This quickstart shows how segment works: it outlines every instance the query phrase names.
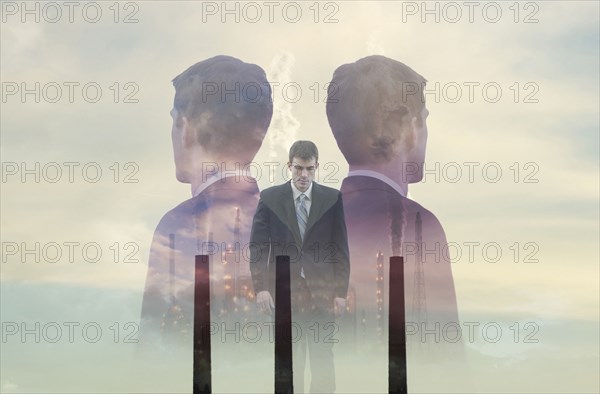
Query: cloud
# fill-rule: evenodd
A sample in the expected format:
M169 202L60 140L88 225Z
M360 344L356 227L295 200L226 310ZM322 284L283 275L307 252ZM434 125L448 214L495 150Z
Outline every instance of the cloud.
M270 145L270 158L277 158L282 152L287 152L292 143L296 140L296 135L300 127L300 123L297 118L293 115L292 110L293 106L290 100L282 99L280 94L276 96L274 95L274 101L273 116L269 130L267 134ZM288 51L284 51L274 57L271 63L267 69L267 76L274 92L282 92L283 87L293 86L292 71L295 62L295 58L292 52ZM290 99L293 99L292 93L290 93ZM288 90L294 92L293 87ZM284 92L288 92L287 88Z

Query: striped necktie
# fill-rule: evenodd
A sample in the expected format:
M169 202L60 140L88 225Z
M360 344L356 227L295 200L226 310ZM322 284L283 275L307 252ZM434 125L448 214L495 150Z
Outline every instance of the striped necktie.
M298 225L299 227L301 238L303 241L308 218L308 214L305 203L305 200L307 197L303 192L297 199L296 209Z

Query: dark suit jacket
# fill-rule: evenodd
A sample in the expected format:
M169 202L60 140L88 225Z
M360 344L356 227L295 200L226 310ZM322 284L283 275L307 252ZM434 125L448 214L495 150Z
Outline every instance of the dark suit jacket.
M259 198L259 190L256 183L248 182L243 176L239 182L232 176L214 183L195 197L183 202L163 216L155 231L151 248L141 313L140 334L140 381L149 391L174 392L191 392L191 361L193 357L194 269L195 254L208 254L211 262L211 324L210 330L218 330L211 337L212 379L214 392L244 392L249 390L248 381L232 378L231 370L253 370L252 392L267 392L272 386L272 376L267 363L273 355L272 348L268 346L268 335L263 335L258 343L246 339L241 328L235 330L236 324L244 326L245 318L264 329L261 319L265 315L256 313L255 304L251 298L248 312L243 312L244 305L231 305L225 289L228 282L224 280L234 264L238 265L239 272L248 276L248 287L251 292L248 244L252 220ZM240 212L239 235L242 251L229 256L223 256L223 251L235 241L236 207ZM210 232L213 236L213 246L205 249L202 244L209 238ZM230 310L235 306L241 306L240 313ZM170 243L171 233L174 237L174 245ZM174 269L172 275L170 270L172 260ZM160 371L152 366L160 365Z
M291 263L290 270L292 289L299 279L302 267L315 306L327 311L332 311L334 297L346 298L350 271L348 245L342 198L339 191L313 182L311 203L311 207L303 242L300 236L291 184L288 182L282 185L272 187L262 191L253 222L250 239L251 243L251 261L250 266L255 292L267 290L274 296L275 274L275 257L279 255L289 255Z
M237 181L231 177L214 183L197 196L182 203L164 215L156 229L150 251L147 275L142 306L140 333L142 338L157 335L164 339L170 338L191 345L194 292L194 267L195 255L207 253L211 262L211 281L212 285L211 306L214 312L223 309L231 309L232 305L224 305L223 284L223 276L231 264L222 264L222 254L228 245L232 245L234 241L234 229L236 217L236 208L240 210L240 249L246 247L249 241L251 220L257 203L259 190L255 182ZM237 261L241 270L248 270L249 261L242 251L237 251L232 259ZM213 237L212 244L207 243L210 232ZM213 318L217 320L218 314L213 313Z
M405 307L407 330L408 381L416 387L429 387L426 383L436 374L451 377L448 369L441 365L466 365L460 361L463 346L462 341L448 343L441 334L438 341L430 332L425 338L426 343L422 343L424 328L420 325L417 333L410 333L419 319L412 306L418 306L419 300L415 281L417 225L417 213L421 220L422 248L428 252L423 257L425 291L421 299L425 306L420 313L423 321L426 313L427 329L431 330L438 323L441 333L445 324L458 322L456 295L450 262L443 251L446 244L446 238L443 228L434 214L416 202L401 195L386 183L376 178L364 176L352 176L343 180L342 189L352 264L350 284L354 294L357 319L360 323L355 334L357 345L351 350L368 359L370 379L355 380L351 389L355 392L386 392L388 379L388 340L389 292L389 257L400 253L397 248L402 245L401 253L404 257ZM382 309L378 310L378 283L375 279L378 273L377 256L380 251L383 255L383 266L384 272ZM351 340L342 340L338 345L343 346L354 344ZM447 332L447 338L455 338L454 334ZM442 360L452 360L447 364L443 364ZM464 338L466 329L462 325Z
M442 327L448 323L459 323L454 283L448 254L445 250L447 243L443 228L435 215L416 202L401 195L383 181L368 176L352 176L343 180L341 191L344 197L346 220L349 230L349 238L353 263L352 285L356 288L358 308L365 310L367 320L375 319L377 314L376 293L377 285L374 279L377 271L376 264L376 255L380 252L384 255L385 279L390 256L403 254L405 262L405 307L408 322L415 322L416 314L415 306L418 302L415 284L415 263L419 254L417 248L421 248L425 282L423 298L425 304L421 309L429 324L439 323ZM417 245L417 213L420 217L421 227L422 245ZM387 290L384 290L384 306L388 307Z

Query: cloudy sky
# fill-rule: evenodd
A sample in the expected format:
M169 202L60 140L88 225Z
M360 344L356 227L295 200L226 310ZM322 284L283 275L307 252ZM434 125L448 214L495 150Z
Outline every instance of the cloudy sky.
M195 62L223 53L263 67L273 85L274 120L255 162L287 162L285 151L294 139L311 139L319 145L321 166L328 162L330 186L338 187L349 169L331 134L325 113L325 89L336 67L376 53L404 62L428 79L429 134L425 180L410 186L410 196L438 216L453 247L453 268L461 320L502 325L505 338L497 343L470 343L471 361L481 368L471 377L478 392L598 392L599 250L599 7L596 1L477 2L471 8L463 3L386 1L289 2L264 3L180 1L76 2L72 9L60 3L2 1L1 36L1 143L2 165L1 218L2 252L1 277L2 339L0 392L136 391L138 386L111 361L129 355L131 348L123 342L100 348L80 339L36 343L33 334L21 338L22 323L28 328L53 322L98 322L109 342L115 328L138 320L149 248L155 226L165 212L190 196L190 187L175 180L170 136L173 90L170 80ZM82 379L101 370L103 376L119 376L118 382L107 383L98 378ZM511 325L521 326L521 338L513 342ZM92 352L98 357L83 365L76 361ZM538 343L524 342L522 336L534 331ZM423 386L414 390L444 390L444 386ZM259 182L261 189L270 185L265 172Z

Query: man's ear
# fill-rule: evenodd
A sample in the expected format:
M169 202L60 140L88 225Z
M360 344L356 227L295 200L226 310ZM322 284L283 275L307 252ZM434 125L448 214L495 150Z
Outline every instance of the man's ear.
M192 124L186 116L182 116L182 130L181 137L182 141L181 142L183 147L190 148L195 144L197 140L196 131Z

